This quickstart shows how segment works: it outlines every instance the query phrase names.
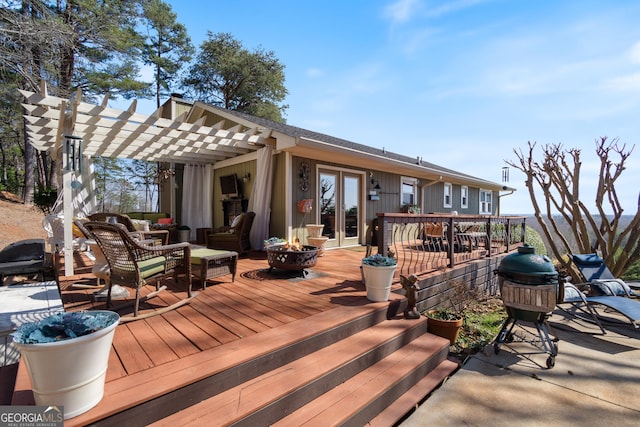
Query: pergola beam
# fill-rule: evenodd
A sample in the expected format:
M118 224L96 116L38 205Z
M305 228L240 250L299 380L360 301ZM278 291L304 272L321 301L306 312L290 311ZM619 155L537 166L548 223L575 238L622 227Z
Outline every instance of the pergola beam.
M57 97L20 90L25 99L24 106L29 140L39 150L56 150L60 145L64 134L70 133L83 139L83 150L86 155L136 159L136 160L207 164L246 154L263 146L268 135L256 128L251 128L224 120L218 121L212 126L205 126L206 116L192 117L193 123L188 122L186 113L174 120L160 117L160 109L149 116L135 112L137 104L135 100L125 111L108 107L104 99L100 106L81 101L81 91L76 92L75 99L70 101Z

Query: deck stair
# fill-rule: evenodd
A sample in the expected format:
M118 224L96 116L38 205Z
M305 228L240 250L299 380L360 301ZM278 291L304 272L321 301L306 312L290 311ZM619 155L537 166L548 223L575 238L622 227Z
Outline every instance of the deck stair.
M448 341L427 333L426 318L408 321L400 317L387 320L385 316L387 308L383 303L380 308L345 323L336 325L318 336L293 343L284 351L280 349L277 356L268 357L264 360L282 360L280 364L259 373L255 366L240 366L233 369L253 371L256 375L224 390L209 389L210 396L181 410L156 420L154 426L192 425L283 426L297 426L362 425L368 422L379 425L391 425L404 415L457 368L457 364L448 360ZM236 372L233 377L246 378L247 373ZM137 421L150 422L148 418Z

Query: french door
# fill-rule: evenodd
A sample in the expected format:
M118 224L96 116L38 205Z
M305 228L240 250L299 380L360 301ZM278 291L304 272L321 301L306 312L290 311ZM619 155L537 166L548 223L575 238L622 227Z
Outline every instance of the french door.
M319 223L324 224L323 235L329 237L325 247L337 247L359 245L363 213L362 208L362 186L363 178L362 174L339 169L319 168L318 173L318 178L317 200L319 200Z

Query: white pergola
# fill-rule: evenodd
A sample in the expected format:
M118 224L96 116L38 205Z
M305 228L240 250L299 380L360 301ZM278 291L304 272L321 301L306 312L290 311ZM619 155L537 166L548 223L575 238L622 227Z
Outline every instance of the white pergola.
M98 105L82 102L82 93L79 89L70 100L48 95L44 84L41 94L20 90L25 100L23 104L27 135L27 141L40 151L46 151L54 158L59 158L68 141L81 141L81 151L73 153L81 157L98 156L160 162L190 164L209 164L254 152L263 147L271 131L222 120L211 126L204 126L207 117L203 116L191 123L187 122L187 111L174 119L162 118L162 108L150 115L135 113L137 103L135 99L126 111L108 107L108 96ZM72 240L72 226L73 208L71 204L73 171L66 165L70 156L63 156L63 203L64 207L65 275L73 275Z

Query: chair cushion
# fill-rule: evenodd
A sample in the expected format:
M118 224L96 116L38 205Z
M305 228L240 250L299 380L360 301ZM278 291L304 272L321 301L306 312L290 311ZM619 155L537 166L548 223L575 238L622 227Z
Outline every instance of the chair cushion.
M158 218L157 223L158 224L170 225L173 224L173 218Z
M72 237L75 238L83 238L87 237L84 234L76 224L72 222ZM76 221L80 221L85 222L89 220L85 218L74 218L74 222Z
M237 215L233 220L230 226L232 228L236 228L241 222L244 216L244 214L239 214L241 215Z
M596 266L600 265L604 262L602 258L597 255L592 253L593 254L572 254L573 261L578 265L583 266Z
M225 232L210 234L209 237L210 240L218 240L233 241L237 241L238 239L238 235L232 231L228 231L230 232Z
M599 280L595 280L590 283L597 288L597 292L601 295L629 296L633 294L629 286L623 281L619 279L603 279Z
M150 231L149 224L149 220L143 220L131 219L131 221L136 231Z
M198 249L191 250L191 264L201 264L201 258L209 256L219 255L230 254L230 252L225 250L219 250L211 249L202 248Z
M165 271L166 257L162 256L160 256L137 262L140 272L142 278L147 278L156 274L161 273Z

